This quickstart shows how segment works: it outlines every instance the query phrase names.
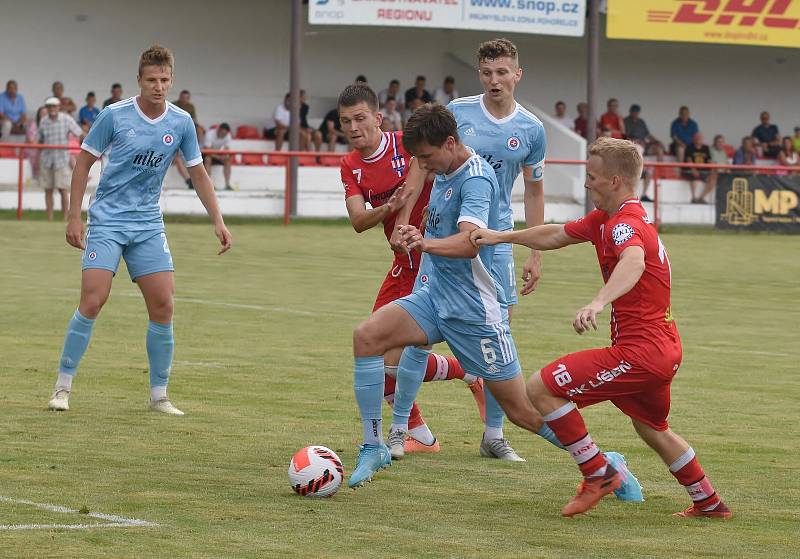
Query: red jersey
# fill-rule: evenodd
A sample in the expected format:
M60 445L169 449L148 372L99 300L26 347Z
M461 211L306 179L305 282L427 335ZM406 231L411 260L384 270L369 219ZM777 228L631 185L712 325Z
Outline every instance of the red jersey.
M411 156L402 145L402 132L383 132L379 148L369 157L363 159L359 151L354 150L341 160L340 170L346 198L359 194L374 208L381 206L389 200L396 189L405 181ZM423 209L428 204L432 183L426 183L410 215L409 224L419 227L421 225ZM416 251L412 251L410 256L404 253L395 253L395 262L405 268L418 268L420 254ZM395 227L396 212L386 216L383 222L386 238L390 239Z
M645 252L645 270L636 285L627 293L612 303L611 316L611 339L614 346L632 346L640 350L668 344L680 344L680 338L672 316L670 304L671 270L666 250L638 198L623 202L616 214L610 217L605 211L594 210L581 219L565 224L565 231L572 237L592 242L595 247L604 282L608 281L619 260L622 251L631 246L640 246Z

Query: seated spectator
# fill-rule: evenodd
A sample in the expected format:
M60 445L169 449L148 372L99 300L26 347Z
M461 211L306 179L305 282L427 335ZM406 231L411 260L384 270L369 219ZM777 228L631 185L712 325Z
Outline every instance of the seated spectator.
M670 133L672 141L670 148L670 153L675 156L679 162L685 160L685 153L686 147L692 143L694 135L699 132L699 128L696 122L690 118L690 113L688 107L682 106L679 110L679 116L671 124L671 129Z
M265 131L265 137L268 139L275 139L276 151L281 151L284 143L285 136L289 128L291 116L290 109L290 93L286 93L283 102L277 105L273 112L273 118L275 126Z
M588 113L589 108L587 103L583 102L577 104L576 109L579 115L575 118L573 127L574 131L584 138L587 138Z
M720 165L727 165L731 163L730 158L728 155L727 147L725 143L725 139L723 135L719 134L714 137L713 144L710 148L711 160L712 163Z
M106 99L103 104L103 110L109 105L118 102L122 99L122 94L123 92L121 84L117 83L113 83L110 92L112 96Z
M378 93L379 104L380 108L383 108L387 101L388 97L394 97L396 101L396 111L402 112L405 108L404 104L399 100L400 94L400 82L396 78L390 81L388 88L384 89Z
M734 153L732 164L737 165L756 165L757 152L754 140L751 136L747 136L742 139L741 147Z
M421 106L422 104L432 102L433 99L429 92L425 89L426 80L425 76L419 75L415 81L415 86L405 91L405 101L406 109L409 110L413 100L421 100L421 102L416 105Z
M204 141L204 148L214 150L231 150L230 142L232 138L229 125L224 122L218 126L207 134ZM208 154L204 156L204 164L207 171L210 175L212 165L223 165L223 172L226 190L233 190L230 184L232 156L227 154Z
M696 204L707 204L705 197L715 188L718 176L718 171L714 169L683 168L682 174L686 179L690 181L691 198L691 203ZM711 163L711 155L709 146L705 145L703 136L699 132L694 135L692 143L686 146L684 163L707 164ZM696 187L698 182L704 184L704 188L700 195L696 197Z
M777 126L770 123L770 113L764 110L760 115L761 124L754 128L751 135L755 140L755 146L759 155L763 157L776 157L781 149L781 141L779 131Z
M403 115L403 121L407 122L413 114L415 110L422 106L424 103L421 98L413 98L407 106L405 113Z
M309 124L307 119L310 108L306 101L306 93L304 89L299 91L301 104L300 109L300 149L306 151L310 150L310 147L313 142L315 152L321 151L322 135L320 131L312 128Z
M455 79L451 76L446 76L442 87L437 89L434 94L434 101L445 106L451 101L459 97L459 93L455 88Z
M86 97L86 105L79 110L79 123L84 131L84 133L88 133L88 131L99 114L99 110L96 106L96 97L94 92L90 91Z
M348 143L346 137L341 129L341 123L339 118L338 109L334 108L329 111L325 116L320 126L320 130L324 142L327 143L329 152L334 152L336 143L347 145Z
M778 154L778 161L781 166L792 167L798 167L798 152L794 149L794 145L791 137L787 136L782 139L780 152Z
M64 91L64 86L62 82L57 81L52 84L52 95L60 100L61 111L66 113L73 117L77 109L77 107L73 100L69 97L65 96Z
M396 107L396 99L393 97L388 97L384 107L379 111L383 116L381 127L382 130L387 132L400 131L403 129L403 123L402 116Z
M617 99L612 98L607 101L607 112L602 115L600 119L600 126L603 135L614 138L619 139L625 138L626 132L623 119L619 114L619 103Z
M663 144L657 139L651 135L648 127L645 121L640 118L641 108L639 104L632 104L629 110L629 116L624 119L624 125L628 139L637 145L642 155L655 155L659 162L663 160L664 148ZM651 173L645 168L643 171L643 190L640 199L646 202L653 201L647 194L649 189Z
M557 101L555 105L555 114L553 115L556 121L557 121L565 127L570 130L574 130L574 121L571 117L566 114L566 104L562 101Z
M794 134L793 138L792 138L795 151L800 152L800 126L798 126L794 128Z
M11 134L19 135L25 134L27 121L25 100L23 96L18 93L18 86L16 80L9 80L6 85L6 90L0 96L0 136L6 142Z

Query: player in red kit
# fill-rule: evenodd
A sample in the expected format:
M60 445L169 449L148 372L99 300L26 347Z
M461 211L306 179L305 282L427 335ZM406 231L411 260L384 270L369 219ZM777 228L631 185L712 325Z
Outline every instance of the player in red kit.
M562 510L564 517L585 513L621 484L620 475L608 462L592 439L577 408L608 400L630 418L637 433L667 464L671 473L688 492L693 504L677 516L730 518L732 513L712 487L689 444L670 429L667 419L670 406L670 385L681 363L682 353L681 342L670 307L671 270L666 250L634 191L642 169L642 159L633 143L624 140L600 138L589 147L586 185L596 209L583 218L565 225L545 225L515 232L475 231L471 237L476 244L516 243L540 250L550 250L588 241L595 246L605 285L591 302L577 312L572 325L578 334L597 328L596 316L611 303L611 347L573 353L557 359L533 375L527 387L529 397L559 439L571 453L584 477L577 494Z
M359 233L381 224L390 245L397 247L391 267L378 293L373 311L412 292L420 261L420 254L416 251L407 252L399 248L399 242L392 239L398 223L420 226L424 209L428 202L432 183L402 146L402 132L383 132L380 128L382 117L378 110L377 97L368 85L349 85L339 97L338 106L342 129L354 150L343 159L340 167L348 214L354 229ZM486 411L481 379L465 373L455 358L430 354L425 381L461 379L468 384L478 404L482 419ZM440 447L421 416L418 406L414 403L409 421L409 439L405 441L404 452L438 452ZM384 399L392 406L394 397L396 372L402 348L385 355Z

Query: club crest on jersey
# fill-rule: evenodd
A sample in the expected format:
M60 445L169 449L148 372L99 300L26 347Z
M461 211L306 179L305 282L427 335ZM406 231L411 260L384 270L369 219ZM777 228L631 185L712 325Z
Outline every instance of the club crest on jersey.
M452 196L453 192L452 188L448 188L444 196L445 201L449 201Z
M174 142L174 136L170 133L165 133L162 137L162 143L166 146L171 146Z
M507 139L507 148L512 151L516 151L520 147L520 143L521 143L519 138L515 136L512 136Z
M399 153L391 158L391 163L393 168L399 177L402 177L405 169L405 160L402 154Z
M634 234L634 229L629 225L625 223L619 223L613 227L612 232L612 239L616 245L621 245L630 239L631 239Z

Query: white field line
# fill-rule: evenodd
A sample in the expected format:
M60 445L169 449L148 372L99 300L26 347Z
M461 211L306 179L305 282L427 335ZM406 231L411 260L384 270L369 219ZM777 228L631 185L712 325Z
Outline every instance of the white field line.
M91 524L34 524L0 525L0 530L54 529L82 529L105 528L138 527L158 527L159 524L143 520L95 512L88 512L84 516L107 521L103 523ZM83 514L78 510L62 506L44 503L38 503L23 499L16 499L0 495L0 502L29 506L35 508L46 511L67 514Z

